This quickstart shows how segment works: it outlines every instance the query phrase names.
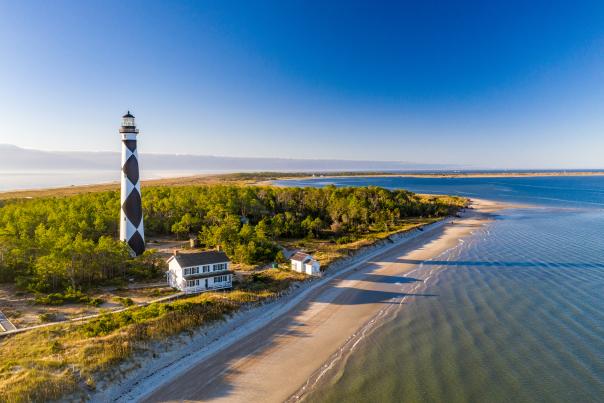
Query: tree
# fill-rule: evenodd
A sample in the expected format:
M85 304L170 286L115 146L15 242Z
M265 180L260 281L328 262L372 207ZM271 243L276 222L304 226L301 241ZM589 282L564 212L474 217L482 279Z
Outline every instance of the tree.
M194 221L190 213L186 212L179 221L173 224L170 230L177 235L177 240L181 236L190 234L192 227Z
M407 217L432 217L450 214L461 205L460 198L418 196L403 190L390 190L373 187L349 188L286 188L222 185L168 187L144 187L142 196L146 236L162 236L174 234L179 237L197 233L200 241L209 247L221 245L233 260L249 263L267 263L276 258L279 250L273 241L284 238L334 236L341 237L394 227ZM64 197L49 197L0 201L0 281L13 281L24 287L40 291L60 290L69 286L75 289L95 286L107 281L133 276L143 278L161 273L159 258L149 253L135 259L130 256L126 245L118 239L120 202L119 191L109 191Z

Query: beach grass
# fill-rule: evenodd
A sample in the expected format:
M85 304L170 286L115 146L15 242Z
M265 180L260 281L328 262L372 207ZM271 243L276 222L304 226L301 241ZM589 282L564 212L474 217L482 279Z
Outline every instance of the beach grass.
M247 304L256 304L278 296L294 282L305 280L306 276L302 274L278 269L269 269L244 279L238 289L228 292L210 292L166 303L156 303L117 313L109 313L85 323L58 324L50 327L38 329L4 338L0 342L0 395L5 402L38 402L56 400L70 396L77 400L85 398L87 392L93 392L99 379L106 382L119 377L128 370L128 360L136 354L153 354L149 349L151 343L165 341L171 336L195 330L225 318Z

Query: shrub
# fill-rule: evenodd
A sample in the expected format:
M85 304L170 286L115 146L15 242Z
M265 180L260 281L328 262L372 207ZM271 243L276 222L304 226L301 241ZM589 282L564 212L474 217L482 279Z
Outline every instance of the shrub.
M35 304L40 305L61 305L65 303L65 300L63 295L59 293L54 293L44 296L36 296L34 302Z
M41 322L46 323L50 322L54 322L58 320L57 315L54 313L43 313L38 316Z
M280 263L286 263L287 261L287 260L284 255L282 251L280 250L276 253L275 258L275 262Z
M342 236L336 239L336 244L342 245L340 244L347 244L356 241L358 238L354 235L344 235L346 236Z
M117 297L114 299L119 303L125 307L128 307L134 305L134 301L131 298Z
M97 307L104 303L103 299L96 297L92 298L78 290L74 290L70 288L63 294L59 293L53 293L46 295L39 295L35 297L34 303L38 305L46 305L57 306L69 303L82 303Z
M95 298L90 298L88 305L96 307L99 307L102 303L103 305L104 301L103 299L98 297L93 297Z

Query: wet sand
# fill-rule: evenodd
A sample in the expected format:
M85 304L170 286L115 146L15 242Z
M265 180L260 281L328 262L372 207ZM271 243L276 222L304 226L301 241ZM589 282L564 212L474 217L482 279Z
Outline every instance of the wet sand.
M201 361L180 374L172 374L164 384L156 384L143 399L147 402L188 401L271 402L283 402L298 392L310 381L320 376L321 368L336 357L339 350L363 337L364 332L393 306L397 306L410 299L428 296L414 293L432 273L428 270L417 270L418 262L436 257L458 244L459 240L490 220L492 211L506 207L502 204L474 199L472 207L462 217L442 226L428 229L421 234L399 245L389 249L360 264L353 270L337 275L314 289L300 302L259 329Z

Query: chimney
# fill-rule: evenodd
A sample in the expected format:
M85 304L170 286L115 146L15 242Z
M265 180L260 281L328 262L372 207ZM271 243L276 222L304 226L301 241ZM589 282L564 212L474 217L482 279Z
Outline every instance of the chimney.
M177 256L179 252L177 251L179 250L175 249L173 251L173 255L176 256Z
M220 245L216 245L216 251L221 251L221 249Z

